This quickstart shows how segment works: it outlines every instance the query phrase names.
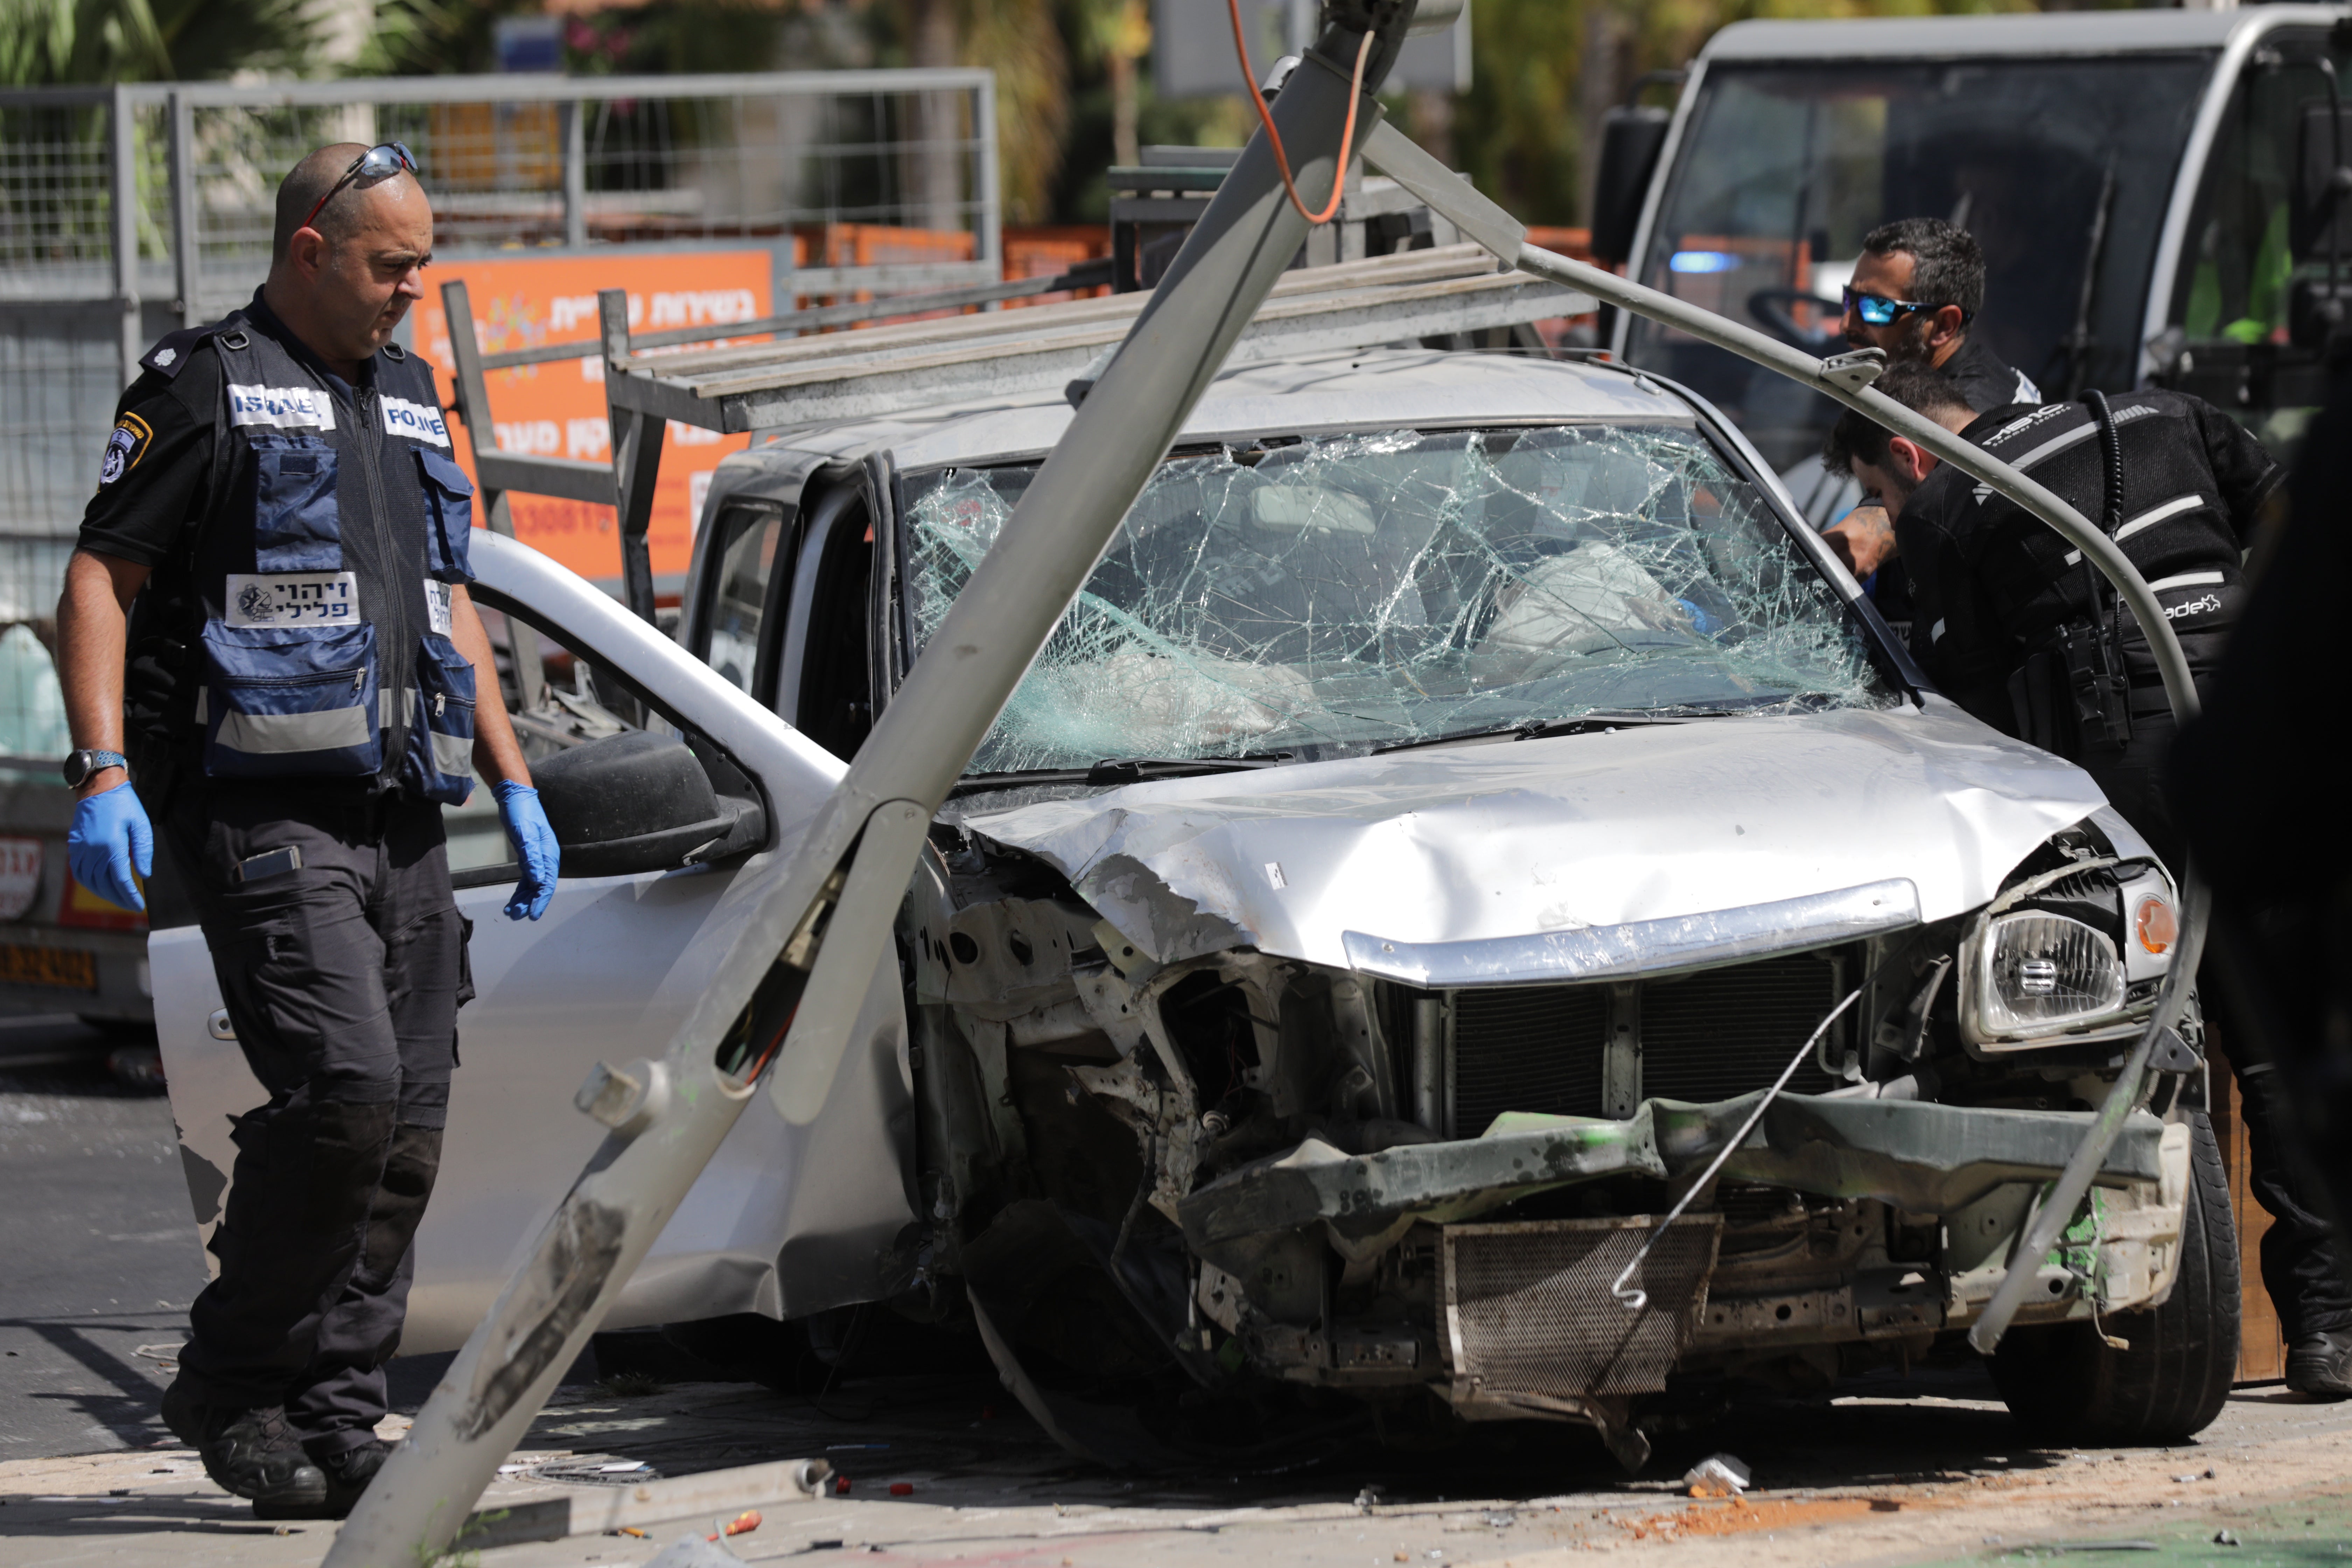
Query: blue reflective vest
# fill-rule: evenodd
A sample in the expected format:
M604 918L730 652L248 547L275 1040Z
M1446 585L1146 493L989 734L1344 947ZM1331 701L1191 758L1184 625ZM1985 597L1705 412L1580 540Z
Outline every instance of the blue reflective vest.
M205 774L215 779L292 780L370 779L446 804L462 804L471 788L476 673L451 642L451 587L467 583L474 489L456 462L429 368L392 344L378 352L356 389L289 348L258 302L205 330L167 340L181 355L204 348L218 356L225 381L215 427L215 474L224 477L210 515L200 520L190 565L203 613L193 712Z

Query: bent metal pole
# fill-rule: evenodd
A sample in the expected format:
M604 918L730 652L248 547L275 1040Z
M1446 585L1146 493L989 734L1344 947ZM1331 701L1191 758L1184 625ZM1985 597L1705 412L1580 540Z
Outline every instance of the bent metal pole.
M1733 353L1857 409L2025 507L2074 543L2115 585L2147 635L2176 720L2184 724L2197 712L2198 700L2185 656L2149 586L2111 539L2056 495L1997 458L1869 386L1883 363L1865 355L1840 355L1825 362L1751 328L1613 273L1528 243L1524 226L1389 124L1381 124L1365 140L1365 158L1496 256L1504 265L1560 283Z
M1843 355L1823 362L1757 331L1609 272L1528 244L1524 226L1390 125L1382 125L1366 141L1366 158L1511 267L1572 287L1755 362L1857 409L2033 512L2084 553L2116 588L2138 621L2152 649L2176 721L2184 726L2198 710L2197 695L2184 653L2148 584L2111 540L2063 500L1999 459L1867 385L1884 363L1874 354ZM2181 1013L2203 944L2210 900L2187 865L2181 876L2181 931L2152 1015L2081 1143L2027 1226L2001 1282L1969 1334L1979 1353L1991 1354L2039 1273L2039 1265L2082 1202L2142 1089L2155 1047Z
M456 1542L466 1517L759 1086L719 1070L713 1050L751 1007L755 1039L783 1031L775 1083L787 1114L806 1118L812 1088L828 1079L881 956L931 815L964 767L1240 335L1307 237L1261 129L1222 184L1125 341L793 856L755 860L740 873L709 929L729 931L729 953L658 1060L591 1077L581 1101L614 1128L337 1537L328 1568L412 1568ZM1413 15L1412 0L1328 0L1326 30L1273 106L1297 182L1310 199L1330 190L1361 37L1374 31L1357 116L1377 123L1376 98Z
M2184 724L2198 711L2198 700L2185 655L2149 585L2110 538L2062 499L2013 468L1869 385L1881 362L1853 354L1821 361L1769 336L1589 265L1524 242L1514 262L1520 270L1574 287L1759 363L1854 408L2027 509L2064 536L2108 578L2139 622L2156 659L2175 719Z
M1822 362L1769 337L1602 270L1522 242L1516 262L1520 269L1580 289L1717 344L1818 389L1919 445L2041 518L2093 561L2133 611L2154 654L2176 721L2184 726L2198 710L2197 694L2183 651L2152 589L2112 540L2061 499L2007 464L1866 384L1878 363L1854 355ZM1973 1348L1990 1356L2039 1276L2039 1264L2074 1215L2140 1095L2156 1045L2180 1015L2204 941L2209 900L2186 866L2182 868L2181 926L2166 982L2141 1037L2105 1096L2091 1127L2027 1226L2004 1277L1968 1336Z

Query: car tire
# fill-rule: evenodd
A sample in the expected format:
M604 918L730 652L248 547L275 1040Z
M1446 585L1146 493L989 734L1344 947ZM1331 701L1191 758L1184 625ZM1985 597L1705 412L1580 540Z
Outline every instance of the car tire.
M2106 1318L2105 1328L2131 1347L2120 1352L2105 1343L2089 1322L2018 1328L2005 1335L1992 1361L1992 1376L2011 1414L2038 1439L2058 1444L2119 1446L2179 1443L2218 1416L2232 1384L2239 1355L2240 1270L2238 1248L2222 1160L2208 1118L2200 1110L2191 1119L2189 1194L2184 1215L2179 1272L2168 1300L2157 1308Z

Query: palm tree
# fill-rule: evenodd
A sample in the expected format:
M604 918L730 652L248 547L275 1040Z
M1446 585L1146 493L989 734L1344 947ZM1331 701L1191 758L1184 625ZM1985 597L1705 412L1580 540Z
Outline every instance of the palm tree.
M0 85L26 86L90 84L223 77L242 69L299 71L320 30L310 0L0 0Z

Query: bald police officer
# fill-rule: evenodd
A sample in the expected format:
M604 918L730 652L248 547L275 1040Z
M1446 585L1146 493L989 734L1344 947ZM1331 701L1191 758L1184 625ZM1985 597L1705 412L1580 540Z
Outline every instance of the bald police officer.
M203 930L241 1050L269 1098L236 1122L234 1181L211 1246L220 1268L191 1309L191 1335L163 1413L216 1481L269 1518L343 1517L383 1461L384 1364L397 1345L413 1266L412 1241L436 1173L466 984L463 924L452 895L440 809L466 800L477 771L494 789L523 874L507 915L538 919L556 881L557 849L501 701L485 632L467 593L473 489L455 463L430 370L392 342L430 261L434 218L410 153L394 144L327 146L303 159L278 188L270 275L247 306L217 323L163 339L121 402L58 607L60 668L76 747L66 772L79 797L68 852L77 878L119 905L144 908L137 879L152 868L152 808Z

